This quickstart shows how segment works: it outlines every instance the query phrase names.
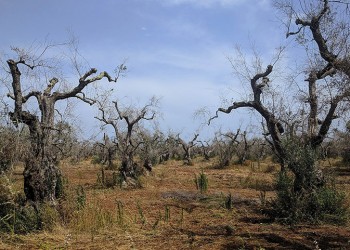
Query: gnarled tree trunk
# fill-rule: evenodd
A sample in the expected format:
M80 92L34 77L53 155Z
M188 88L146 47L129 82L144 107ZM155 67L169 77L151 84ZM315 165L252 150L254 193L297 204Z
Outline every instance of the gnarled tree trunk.
M7 61L12 78L12 85L13 93L8 95L14 102L14 111L9 113L11 120L15 126L21 123L28 126L30 133L31 148L29 154L26 156L24 173L24 191L27 199L33 202L49 202L55 205L55 200L62 194L62 189L61 172L56 163L56 157L54 154L52 138L52 132L55 128L54 119L55 107L55 103L59 100L75 97L90 104L94 104L93 100L86 98L82 91L90 83L100 80L105 77L110 81L116 81L118 78L112 79L105 71L94 77L90 77L98 71L96 69L92 69L83 75L79 80L79 84L70 91L64 92L56 92L50 93L58 82L58 78L52 78L44 91L32 91L25 95L22 94L21 72L18 66L23 65L33 70L37 66L33 65L28 65L23 59L17 61L11 60ZM40 111L40 117L25 110L23 110L23 106L31 97L35 97ZM123 70L124 66L118 69Z

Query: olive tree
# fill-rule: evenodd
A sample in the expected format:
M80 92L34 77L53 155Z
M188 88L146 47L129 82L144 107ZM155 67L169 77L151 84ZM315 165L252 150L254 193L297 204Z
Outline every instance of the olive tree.
M120 173L124 181L128 182L128 180L137 178L142 172L139 166L136 162L134 158L135 155L140 146L145 143L144 139L142 136L143 121L150 121L156 118L158 103L158 98L151 98L149 102L141 108L137 108L132 106L122 108L120 103L117 101L113 101L114 107L114 112L109 112L106 106L99 103L100 116L94 117L103 123L103 124L113 128L114 136L115 136L113 142L116 145L117 153L121 159Z
M240 129L237 129L236 133L229 131L225 133L220 132L216 133L213 145L217 156L218 154L218 164L216 167L221 169L230 166L232 158L233 158L235 153L236 153L238 143L239 143L237 139L240 133Z
M276 5L287 18L287 38L289 39L295 36L298 43L305 48L305 57L301 56L297 58L307 58L307 67L302 66L293 72L295 81L299 81L296 75L302 73L306 75L304 81L307 85L300 87L300 92L288 93L288 98L297 97L293 102L301 104L296 108L288 110L284 109L278 111L269 105L269 100L263 97L268 93L270 86L276 83L272 80L274 76L274 63L263 67L260 58L254 73L248 77L251 93L251 99L234 102L227 107L218 108L215 115L209 122L221 113L229 114L237 109L246 108L253 110L263 117L266 130L265 136L278 157L282 170L290 170L294 175L294 191L299 192L312 190L323 183L320 172L315 163L317 150L325 139L330 130L333 121L344 115L348 109L350 93L350 46L349 39L350 35L349 16L345 1L314 0L316 1L276 1ZM294 144L286 142L284 119L288 112L294 112L301 123L308 125L306 131L294 131ZM299 86L303 86L304 83L295 83ZM294 19L295 25L290 24Z
M44 56L51 53L50 49L54 47L50 45L44 48L38 56L32 54L23 49L13 48L16 53L12 58L6 61L11 81L8 96L13 102L13 110L9 112L10 119L15 126L22 124L28 127L30 136L30 151L25 158L24 181L24 191L27 199L34 202L50 202L54 204L56 199L60 194L61 172L55 161L53 137L53 131L57 131L55 120L55 112L56 104L71 98L76 98L91 105L95 102L84 94L84 90L88 85L105 79L109 82L116 82L120 73L126 66L118 67L115 72L116 76L113 77L105 71L98 72L97 68L91 68L80 74L78 79L72 80L72 84L68 84L69 80L64 79L60 72L63 68L57 69L57 60L45 60ZM64 90L60 84L60 79L63 84L67 85Z
M203 156L205 161L209 161L210 159L213 155L213 147L212 143L209 142L211 141L207 141L207 140L205 141L198 141L201 145L200 147L202 156Z
M197 139L199 135L200 134L195 134L193 138L188 142L187 142L182 139L181 139L179 134L177 134L176 137L172 138L178 145L180 145L184 153L183 158L184 161L186 165L193 165L192 158L192 151L196 144Z
M149 171L152 171L152 167L157 164L160 163L160 159L163 154L165 147L165 137L163 133L157 129L155 131L151 131L146 129L144 129L139 132L140 137L143 142L144 143L140 146L138 154L140 158L143 162L143 166Z

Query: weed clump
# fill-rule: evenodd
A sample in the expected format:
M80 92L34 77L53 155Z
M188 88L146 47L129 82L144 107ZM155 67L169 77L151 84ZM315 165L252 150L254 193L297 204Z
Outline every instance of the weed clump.
M22 199L21 194L18 194L13 191L13 187L11 182L5 174L0 177L0 232L19 233L27 233L32 231L38 229L39 225L39 219L38 215L35 210L32 206L22 206Z
M318 150L310 145L295 139L288 139L283 142L285 150L285 163L289 169L280 172L276 177L276 198L271 202L272 213L273 217L280 221L288 224L292 224L301 222L316 223L324 222L334 224L344 224L347 220L348 214L348 210L346 206L345 194L337 190L333 180L330 176L325 176L322 170L317 166L317 162L320 156Z
M97 164L95 165L100 164L102 163L102 158L98 155L93 155L92 160L91 158L91 163L93 164Z
M224 204L226 209L228 210L232 210L233 208L233 198L231 193L230 192L226 198L225 197L225 202Z
M208 188L208 179L206 175L203 171L202 169L202 172L198 175L200 176L195 175L194 181L197 189L198 191L199 189L200 193L204 193L207 192Z
M58 207L53 204L45 203L31 203L27 201L23 192L15 192L11 181L5 174L0 177L0 232L16 234L24 234L40 230L46 230L51 231L57 223L61 222L61 215ZM60 182L61 194L63 197L65 193L63 191L64 185Z
M282 172L277 176L276 185L276 198L269 203L272 215L277 221L287 224L293 224L301 222L307 222L315 224L321 223L340 224L345 224L348 219L348 210L345 201L345 194L337 190L333 184L316 188L309 192L296 192L294 189L293 177L287 173Z

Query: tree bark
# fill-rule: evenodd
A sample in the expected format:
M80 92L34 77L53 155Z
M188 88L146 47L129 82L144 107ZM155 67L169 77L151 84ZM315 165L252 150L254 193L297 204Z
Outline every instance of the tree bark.
M26 160L25 164L24 177L24 191L27 199L34 202L48 202L52 204L55 204L56 199L62 195L62 188L61 183L62 177L60 169L57 166L52 160L47 158L42 159L38 159L34 157Z

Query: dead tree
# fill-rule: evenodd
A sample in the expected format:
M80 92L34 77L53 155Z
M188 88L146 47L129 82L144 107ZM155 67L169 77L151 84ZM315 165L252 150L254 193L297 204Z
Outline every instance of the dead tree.
M238 143L236 152L238 157L238 164L242 164L241 165L247 160L248 159L246 158L250 156L252 145L253 147L256 141L254 140L248 140L247 137L247 131L244 131L244 132L239 135L241 135L241 139Z
M198 141L201 145L201 151L203 156L206 161L209 161L211 157L212 152L212 148L209 142L207 141Z
M215 140L216 150L219 157L219 162L217 167L221 169L229 166L233 157L236 152L238 143L237 137L238 137L240 133L240 129L237 129L236 133L230 132L225 133L219 132L215 138Z
M272 139L274 149L278 155L281 165L284 166L284 157L285 153L281 144L281 135L284 131L281 123L276 119L275 115L271 111L266 108L262 102L261 97L263 86L258 82L263 78L265 78L272 72L273 66L269 65L265 71L257 74L250 80L250 84L253 92L253 100L247 101L235 102L227 108L220 108L216 111L216 115L209 120L209 124L214 119L218 117L219 112L222 112L228 114L233 110L240 108L252 108L262 115L266 122L268 130Z
M140 109L130 108L123 110L122 111L117 101L112 102L117 113L108 117L107 116L103 106L99 105L99 110L101 113L101 117L94 117L106 125L112 126L115 134L115 138L114 142L116 146L118 154L121 158L120 174L126 182L130 178L135 179L142 174L142 168L135 162L134 157L138 149L144 142L139 132L140 132L141 122L145 120L149 121L154 119L156 114L154 108L157 104L157 100L153 97L149 103Z
M116 151L116 147L115 145L110 139L106 133L104 133L103 140L103 142L101 143L97 143L97 144L101 149L101 162L103 165L107 164L107 168L110 169L114 169L113 160L115 157Z
M306 50L306 53L310 52L309 58L315 58L315 62L307 68L308 75L305 81L308 86L306 93L306 102L309 108L308 113L308 131L300 147L304 147L301 151L309 150L315 152L324 140L329 132L332 122L345 112L347 111L347 106L350 95L350 60L348 52L350 48L348 38L350 34L350 28L348 14L346 20L339 21L336 11L332 12L336 4L341 4L340 1L333 1L323 0L314 2L313 5L304 4L299 11L291 5L280 5L281 9L286 12L287 16L291 18L295 18L295 23L298 28L294 33L288 30L287 37L297 35L304 36L309 35L311 39L303 39L304 43L316 46L314 50ZM290 153L291 148L284 144L282 141L284 130L282 123L277 114L264 103L262 95L267 87L265 80L273 71L273 65L269 65L264 69L250 77L250 84L253 96L251 100L246 101L234 102L228 108L220 108L216 111L216 115L212 118L208 122L217 117L220 112L228 114L236 109L243 108L249 108L254 110L260 114L264 119L268 133L267 132L266 137L273 148L280 162L282 169L288 168L294 175L294 188L298 193L302 190L313 190L314 187L322 184L316 176L319 171L315 165L315 161L310 157L307 169L301 168L299 160L294 157ZM308 5L314 7L311 9L306 9ZM301 4L300 0L297 4Z
M160 163L159 155L164 149L164 142L165 142L163 133L157 130L152 133L152 132L145 130L139 132L140 137L143 142L143 143L140 147L139 153L140 158L143 162L143 167L149 171L150 173L152 170L153 166L159 163Z
M183 157L181 157L181 153L182 149L180 149L178 144L176 140L175 139L174 135L168 135L168 136L164 142L163 145L163 147L160 153L159 158L159 162L162 163L163 163L169 160L170 159L174 159L178 160Z
M52 142L54 159L58 162L64 158L68 158L73 156L73 148L76 143L78 140L75 134L74 128L67 122L65 122L61 120L55 123L55 128L52 132Z
M12 87L11 91L8 95L14 102L14 110L8 113L14 125L24 124L28 126L30 134L31 149L30 154L26 156L24 174L24 191L27 199L34 202L48 202L55 203L56 198L60 195L59 184L61 181L61 172L54 160L52 140L52 131L55 130L55 106L57 102L71 98L77 98L92 105L94 102L85 96L83 90L90 84L106 78L109 82L116 82L118 77L112 77L105 71L98 73L98 69L92 68L89 70L78 79L78 83L71 89L63 92L57 91L52 92L59 82L58 78L54 77L49 80L46 88L42 90L33 90L27 93L25 91L22 80L22 71L29 70L33 71L45 65L27 62L26 57L19 55L18 60L10 59L6 61L12 78ZM25 105L31 98L35 99L39 109L39 116L32 112L26 110Z
M180 138L179 133L174 139L182 148L184 152L184 154L183 158L186 165L192 165L192 156L191 152L192 148L196 145L196 141L199 135L200 134L195 134L193 139L187 143L182 139Z

